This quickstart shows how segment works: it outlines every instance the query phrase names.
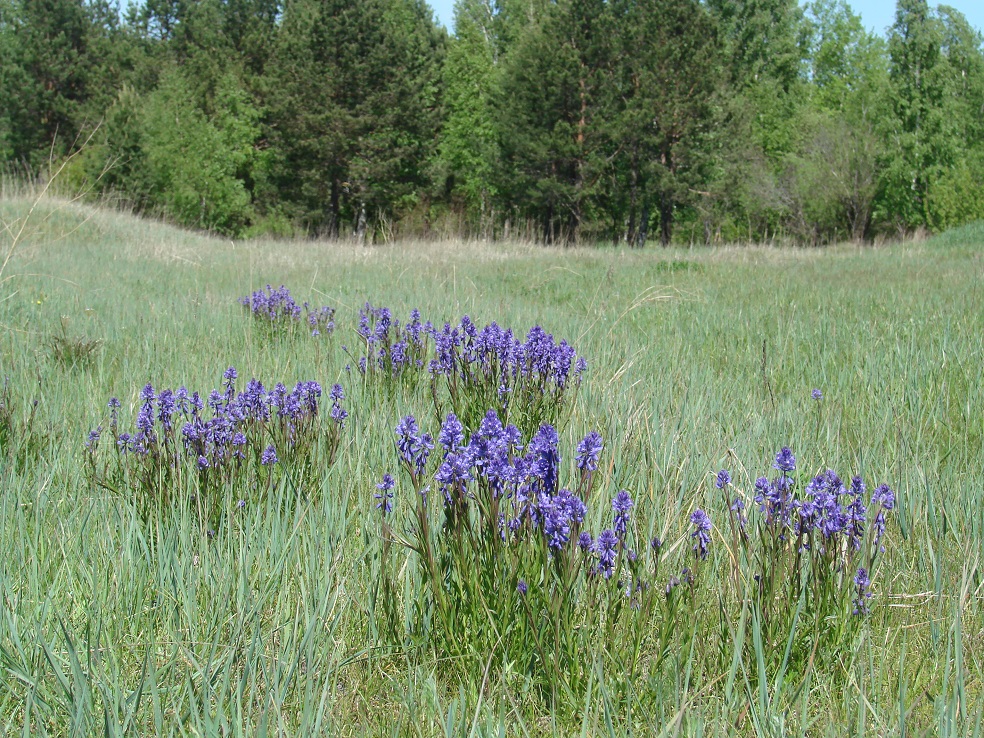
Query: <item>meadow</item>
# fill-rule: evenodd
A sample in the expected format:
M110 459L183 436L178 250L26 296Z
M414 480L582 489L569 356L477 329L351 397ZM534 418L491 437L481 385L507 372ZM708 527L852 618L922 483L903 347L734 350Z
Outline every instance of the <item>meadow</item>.
M24 223L0 283L0 734L43 735L811 735L978 735L982 734L984 493L984 226L979 224L919 242L826 248L552 249L520 244L410 242L364 247L324 241L240 242L197 235L108 210L52 199L38 201L0 199L7 249ZM521 341L536 324L572 347L588 366L565 390L561 409L517 418L526 448L544 417L556 427L551 472L585 501L559 541L546 539L547 515L527 521L522 544L447 534L461 518L467 531L490 522L472 509L455 519L433 476L457 446L439 435L450 401L428 376L434 341L424 341L422 367L361 372L360 311L368 301L405 323L413 308L438 328L462 319L512 328ZM159 465L142 477L109 435L113 397L121 431L138 425L145 387L220 391L235 366L237 386L316 381L325 391L302 459L260 463L215 484L208 513L202 514L203 475ZM800 496L828 469L863 478L869 492L889 484L894 504L870 502L858 548L788 533L756 495L757 477L789 478ZM333 331L279 330L256 319L238 300L270 284L333 311ZM473 502L490 489L491 454L469 483ZM329 417L329 387L343 387L344 424ZM575 450L592 430L604 440L599 455ZM607 570L601 530L617 535ZM573 536L579 529L598 538L578 551ZM793 470L776 458L786 446L796 455ZM424 561L430 544L441 548L432 569ZM85 444L97 426L103 435L95 452ZM408 414L420 428L394 432ZM479 435L478 419L465 422L464 434ZM434 531L420 533L429 508ZM870 582L857 583L859 560Z

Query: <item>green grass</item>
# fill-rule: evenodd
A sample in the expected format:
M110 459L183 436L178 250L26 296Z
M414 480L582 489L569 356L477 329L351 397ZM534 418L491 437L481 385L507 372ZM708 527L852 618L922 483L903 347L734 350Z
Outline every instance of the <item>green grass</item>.
M37 205L0 283L0 374L8 379L15 452L0 457L0 734L65 735L471 735L786 734L980 735L982 713L984 483L984 230L973 226L926 241L878 248L661 250L552 250L515 245L412 243L366 248L323 242L233 242L200 236L102 210L45 199ZM723 539L716 534L683 647L627 688L610 670L604 641L582 656L592 677L576 709L556 707L524 686L523 664L501 664L492 652L478 670L446 662L428 648L386 649L376 638L369 597L379 540L372 494L383 471L396 471L391 432L401 415L413 411L435 433L426 382L385 394L345 372L359 308L367 299L404 317L414 306L436 323L467 315L524 331L537 322L589 359L589 372L561 438L567 449L593 428L607 439L596 503L625 487L636 497L635 524L672 542L686 536L689 512L701 505L722 525L726 511L712 484L718 468L732 469L736 485L747 492L781 445L790 445L809 472L830 468L892 485L900 494L868 617L827 667L780 679L739 610L721 610L728 561ZM226 534L209 543L189 515L177 510L165 524L144 526L130 501L87 482L82 445L89 430L107 419L106 400L118 395L131 425L143 384L211 390L229 365L269 383L313 379L344 384L351 419L335 466L299 498L283 484L262 504L249 506ZM253 328L235 299L267 284L287 284L297 297L336 307L336 333L329 341L269 340ZM81 362L51 350L58 338L97 343ZM0 218L14 230L30 201L0 199ZM397 493L398 510L412 505L406 484ZM815 386L825 394L819 407L809 397ZM609 513L593 504L593 524Z

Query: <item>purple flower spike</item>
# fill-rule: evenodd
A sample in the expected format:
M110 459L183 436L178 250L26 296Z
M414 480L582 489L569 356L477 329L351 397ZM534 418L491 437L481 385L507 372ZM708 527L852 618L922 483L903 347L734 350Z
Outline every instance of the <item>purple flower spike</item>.
M706 559L710 542L710 531L712 526L709 516L701 509L697 509L692 514L690 519L695 528L691 535L696 541L693 547L696 556L701 560Z
M425 468L430 452L434 447L433 440L429 434L421 434L414 416L408 415L401 420L395 431L397 438L397 448L401 457L414 473L421 474Z
M578 446L576 452L576 460L577 468L583 471L592 472L596 471L599 457L603 444L601 435L595 431L591 431L581 442Z
M895 494L888 485L885 484L878 486L872 495L871 502L871 507L878 511L873 522L873 526L875 533L875 544L880 543L886 528L885 511L894 509L896 500ZM885 550L881 546L880 550Z
M392 512L392 500L394 496L392 491L395 485L395 481L391 474L385 473L380 483L376 484L376 488L381 492L374 494L374 498L380 501L376 505L376 509L380 509L384 517L388 514Z
M602 574L605 579L609 579L614 573L614 567L618 551L618 538L613 530L605 529L597 538L594 548L599 560L596 571Z
M862 567L857 569L857 572L853 579L855 586L855 596L853 600L854 607L853 614L860 616L867 615L870 611L867 600L871 598L872 594L870 590L871 581L868 573L866 569Z
M616 534L620 539L624 538L627 528L630 516L629 512L634 504L630 494L625 490L621 490L615 497L612 502L612 506L614 513L614 518L613 527Z
M454 413L449 413L444 423L441 428L438 439L440 444L449 452L460 448L464 441L465 435L463 426L457 417Z
M543 425L529 444L527 458L531 466L531 474L541 480L541 491L548 495L553 495L557 489L560 459L558 447L559 439L556 429L550 425Z
M785 474L794 471L796 468L796 460L791 450L787 447L783 447L777 455L774 465L774 468Z

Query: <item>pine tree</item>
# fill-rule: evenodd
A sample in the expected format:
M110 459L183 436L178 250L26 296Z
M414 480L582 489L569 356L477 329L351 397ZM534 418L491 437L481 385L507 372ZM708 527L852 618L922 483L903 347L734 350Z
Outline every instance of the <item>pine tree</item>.
M86 116L92 111L89 102L93 97L104 102L108 97L101 88L100 64L107 53L107 38L112 29L100 24L113 22L100 3L87 4L81 0L4 0L0 10L0 48L3 52L3 62L0 66L0 149L6 157L26 164L33 169L41 165L52 155L59 156L67 152L86 127L96 124Z
M413 193L425 183L427 166L439 117L439 64L443 41L423 4L409 0L366 0L357 5L337 0L295 0L287 5L277 44L276 59L269 77L271 137L280 159L274 181L308 228L337 237L343 222L349 222L361 236L370 220L385 218L412 204Z
M622 185L628 194L626 241L640 247L647 239L651 208L657 210L661 243L666 246L672 238L675 213L706 180L718 102L721 55L713 20L696 0L623 0L614 4L618 17L620 43L618 69L619 112L615 122L617 150L623 175Z
M507 59L498 107L503 158L503 190L519 214L537 220L545 242L577 240L592 214L593 201L608 165L606 124L611 109L611 16L608 4L599 0L563 0L545 8L542 15L516 42Z

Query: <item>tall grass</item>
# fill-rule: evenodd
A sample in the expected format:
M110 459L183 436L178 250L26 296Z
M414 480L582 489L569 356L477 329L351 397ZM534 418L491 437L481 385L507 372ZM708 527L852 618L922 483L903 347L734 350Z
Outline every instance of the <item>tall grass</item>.
M981 562L984 551L984 261L979 230L877 250L843 246L816 252L754 248L683 251L561 250L417 243L367 249L320 242L238 243L203 237L85 206L41 199L8 265L0 306L0 381L7 380L0 473L0 733L144 735L467 735L790 734L979 735L983 724ZM621 488L631 491L636 535L670 542L674 565L692 562L689 515L699 507L714 521L710 551L669 640L661 645L643 631L640 666L629 671L621 656L632 645L618 632L582 643L576 700L553 700L496 641L477 659L387 638L374 604L385 545L408 561L400 543L383 540L374 496L382 472L396 472L393 428L402 416L435 417L428 380L401 382L385 393L355 369L343 346L359 347L358 313L367 301L444 325L468 315L479 325L494 321L523 335L535 323L571 343L590 365L559 435L567 466L581 437L595 429L606 439L592 499L609 501ZM132 498L91 482L83 446L89 430L108 421L107 399L120 397L120 417L133 424L143 386L209 388L232 365L242 380L341 382L350 414L334 463L299 490L289 476L232 515L220 536L206 537L191 508L176 504L168 518L148 524ZM795 664L779 653L752 600L728 597L735 552L728 544L727 503L713 483L718 468L731 469L734 487L748 496L782 444L795 448L804 475L837 468L889 483L898 495L867 618L851 618L834 654L810 655L808 632L792 618L785 637L803 656ZM284 284L337 312L330 342L298 337L273 341L244 314L236 299L269 284ZM423 583L395 554L387 565L405 626ZM75 334L100 343L84 361L63 361L49 349L65 317ZM0 200L0 216L8 224L26 216L28 200ZM585 525L596 531L608 523L612 509L592 504ZM406 484L395 487L397 510L414 510L415 492Z

